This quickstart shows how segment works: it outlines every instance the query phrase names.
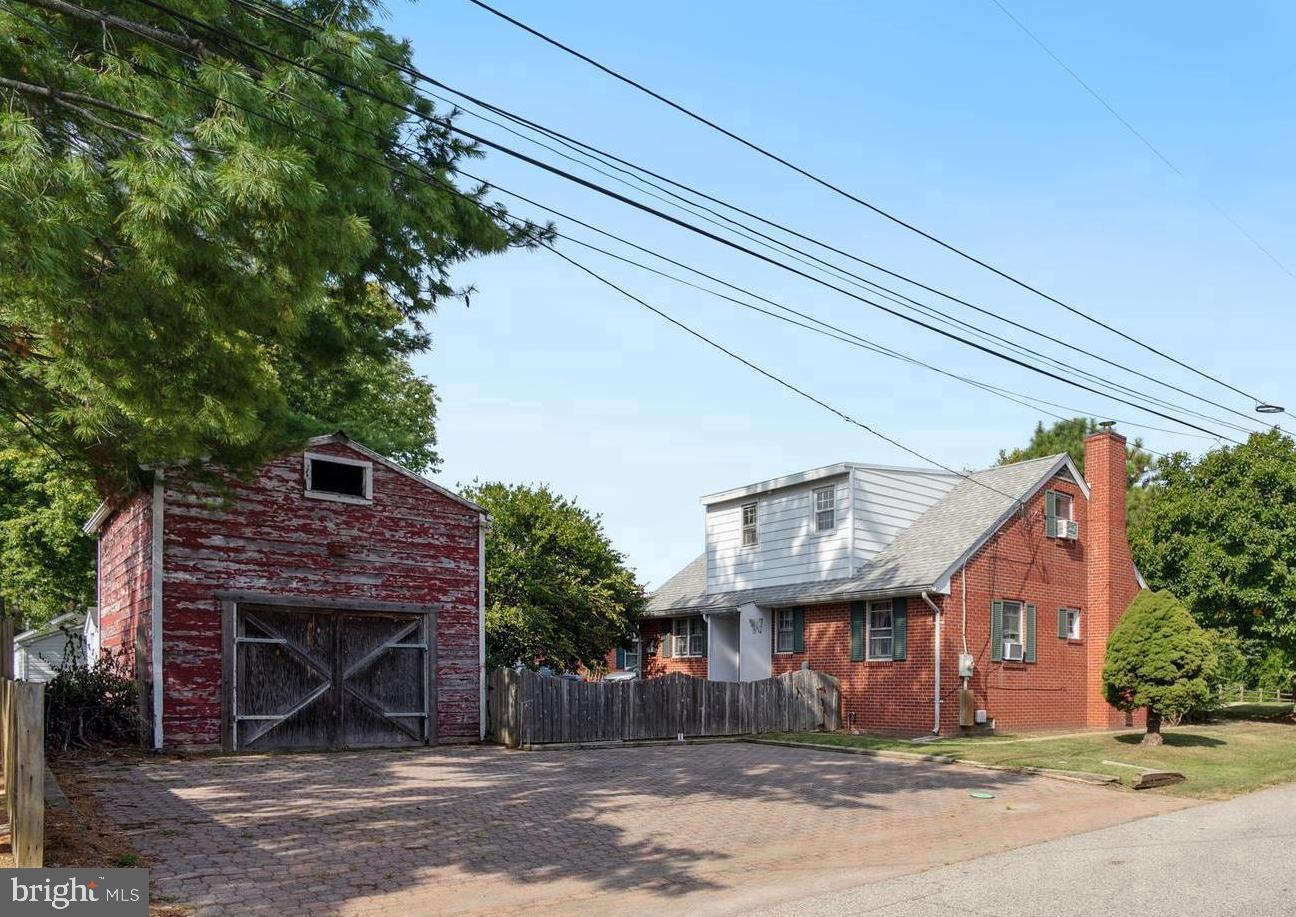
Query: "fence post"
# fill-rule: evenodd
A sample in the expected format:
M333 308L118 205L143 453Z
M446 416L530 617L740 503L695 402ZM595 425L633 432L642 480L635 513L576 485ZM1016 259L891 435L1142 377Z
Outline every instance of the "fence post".
M15 786L16 806L10 817L11 845L16 867L42 867L44 842L44 687L44 683L22 683L17 685L13 719L14 768L11 774Z

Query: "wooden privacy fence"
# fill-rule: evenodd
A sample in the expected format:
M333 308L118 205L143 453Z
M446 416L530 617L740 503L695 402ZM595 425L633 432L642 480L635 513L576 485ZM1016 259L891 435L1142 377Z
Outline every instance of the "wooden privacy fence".
M611 682L583 682L538 674L530 670L495 669L488 678L488 727L495 741L511 747L534 744L620 741L751 734L775 731L836 730L840 725L838 680L829 675L809 669L754 682L716 682L675 674L653 679Z
M6 807L12 851L16 865L20 867L39 867L43 866L45 761L44 752L44 684L5 679L0 679L0 753L2 757Z

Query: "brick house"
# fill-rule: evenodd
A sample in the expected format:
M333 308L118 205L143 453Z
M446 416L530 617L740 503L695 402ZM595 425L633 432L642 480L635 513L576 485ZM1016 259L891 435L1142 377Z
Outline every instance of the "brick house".
M1085 478L1065 454L982 470L968 477L927 470L844 463L705 496L706 551L651 595L636 647L644 678L675 671L716 680L756 680L809 665L841 679L843 723L861 728L912 732L974 725L978 711L998 728L1110 727L1126 721L1102 697L1100 675L1108 636L1141 585L1125 534L1126 451L1124 438L1108 429L1085 439Z
M152 486L100 506L85 528L98 537L97 584L101 648L125 654L141 688L142 710L156 748L261 749L416 744L478 740L483 726L484 510L339 433L310 440L307 450L277 457L246 479L156 471Z

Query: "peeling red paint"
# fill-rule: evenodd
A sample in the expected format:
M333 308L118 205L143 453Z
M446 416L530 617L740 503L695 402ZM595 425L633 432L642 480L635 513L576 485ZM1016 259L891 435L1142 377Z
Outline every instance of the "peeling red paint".
M373 463L373 503L365 505L318 500L305 496L302 454L297 452L268 462L249 481L228 480L228 493L190 479L167 478L164 499L163 594L163 730L167 747L211 747L219 745L221 710L221 621L217 591L244 590L289 597L352 598L371 601L438 604L438 734L442 741L476 740L479 734L479 512L382 464ZM130 646L136 632L145 651L137 672L147 680L151 518L150 499L142 492L118 509L101 530L100 600L104 647ZM326 443L310 450L356 459L368 458L343 443Z

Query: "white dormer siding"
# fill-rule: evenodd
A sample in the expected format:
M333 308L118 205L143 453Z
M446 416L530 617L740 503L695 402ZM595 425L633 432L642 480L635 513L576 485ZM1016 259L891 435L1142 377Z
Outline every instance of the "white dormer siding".
M956 475L942 472L928 472L916 469L895 469L876 466L856 465L852 470L854 517L855 555L858 561L867 561L878 554L894 541L898 535L947 494L961 480Z
M833 477L708 505L706 510L707 592L716 592L851 576L852 530L849 472ZM823 487L833 488L835 524L830 531L816 531L814 492ZM757 530L756 543L744 547L742 533L742 507L756 503Z
M960 478L948 473L850 463L842 463L706 496L707 593L848 578L895 540L896 536L950 491ZM835 524L830 531L817 531L815 493L826 486L833 489ZM756 543L745 543L743 528L744 508L756 505Z

